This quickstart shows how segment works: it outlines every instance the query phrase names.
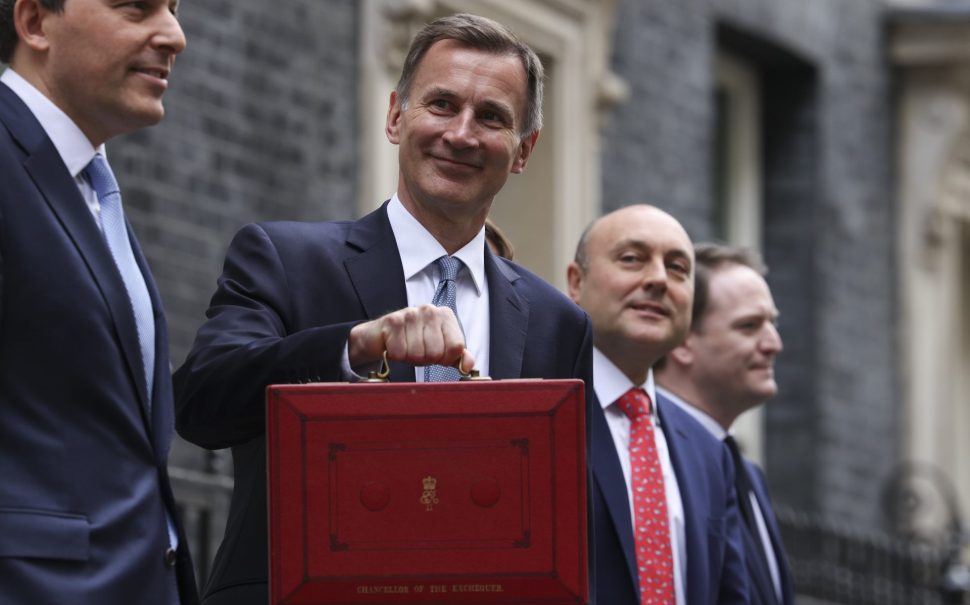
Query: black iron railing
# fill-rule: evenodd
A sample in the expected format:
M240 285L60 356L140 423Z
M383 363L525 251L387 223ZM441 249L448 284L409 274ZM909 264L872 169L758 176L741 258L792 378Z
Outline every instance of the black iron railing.
M953 586L948 574L954 573L953 553L946 547L937 548L883 534L862 532L852 527L779 507L776 512L792 567L798 594L804 599L822 603L854 605L945 605L970 603L963 591Z

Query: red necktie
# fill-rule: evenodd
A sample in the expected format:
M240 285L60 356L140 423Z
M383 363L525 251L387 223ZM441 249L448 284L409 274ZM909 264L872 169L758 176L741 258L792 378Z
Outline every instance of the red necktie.
M632 388L618 399L617 403L631 421L630 448L634 510L634 534L639 581L641 605L671 605L675 603L675 595L672 551L667 508L662 471L654 438L650 412L650 399L642 389Z

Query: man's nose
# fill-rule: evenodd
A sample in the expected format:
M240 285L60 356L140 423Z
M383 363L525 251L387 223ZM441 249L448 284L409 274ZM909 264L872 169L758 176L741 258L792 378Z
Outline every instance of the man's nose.
M168 10L164 10L159 16L157 33L152 37L152 44L154 47L168 50L171 54L176 55L182 52L185 48L187 43L185 35L177 18L173 13Z
M476 146L478 142L477 123L474 113L469 107L459 112L450 120L447 128L443 136L444 140L451 146L457 149L463 149Z
M657 258L645 263L642 273L642 287L645 289L655 289L660 288L667 289L668 273L666 265L662 258Z
M777 327L773 322L767 322L765 333L762 338L760 344L764 352L772 354L780 353L783 349L783 342Z

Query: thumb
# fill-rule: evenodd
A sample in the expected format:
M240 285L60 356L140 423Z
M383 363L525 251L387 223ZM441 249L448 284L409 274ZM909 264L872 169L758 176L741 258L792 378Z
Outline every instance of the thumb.
M467 349L463 349L461 354L456 361L455 364L459 371L468 374L475 366L475 359L471 352Z

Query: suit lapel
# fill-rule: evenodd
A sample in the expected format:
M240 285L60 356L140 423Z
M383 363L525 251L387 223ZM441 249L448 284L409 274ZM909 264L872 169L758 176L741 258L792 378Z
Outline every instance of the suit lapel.
M598 398L594 397L592 414L592 442L598 446L591 449L590 461L594 478L613 524L614 529L622 546L630 577L633 583L633 594L638 594L638 578L633 530L627 485L623 476L618 456L604 411Z
M743 521L740 529L744 546L746 564L749 580L749 588L753 596L757 596L757 603L768 605L777 603L773 584L761 543L760 536L751 531Z
M155 330L155 359L151 414L151 433L155 447L156 457L161 465L166 465L170 438L174 430L171 382L171 373L167 339L167 324L160 295L147 261L139 244L128 224L128 231L134 257L146 283L153 310Z
M773 512L761 471L750 462L745 461L748 472L757 501L767 528L772 547L779 570L780 581L782 594L782 602L787 603L792 602L794 589L792 574L787 559L776 518ZM774 595L773 584L772 586L772 595Z
M0 114L11 134L26 151L24 166L42 196L83 258L103 296L112 317L129 372L135 383L144 419L148 408L147 388L142 366L134 318L124 284L100 231L79 192L77 186L52 143L34 116L18 97L4 85L0 85Z
M504 260L497 258L486 248L485 255L485 271L489 290L490 332L489 373L494 378L501 379L518 378L522 376L522 364L530 311L527 299L518 295L514 286L520 276Z
M375 319L390 312L407 306L407 296L402 265L396 242L388 220L385 201L382 207L354 223L347 238L347 245L360 252L345 261L345 267L368 319ZM414 367L400 362L390 362L391 381L414 381Z
M702 481L704 476L703 463L699 463L685 433L667 410L675 405L657 394L657 408L661 426L666 440L672 467L678 483L684 514L685 537L687 557L687 569L684 583L689 601L694 600L694 593L702 590L709 582L707 576L707 566L704 559L708 550L707 538L708 534L707 522L709 516L697 507L703 504L692 497L692 479Z

